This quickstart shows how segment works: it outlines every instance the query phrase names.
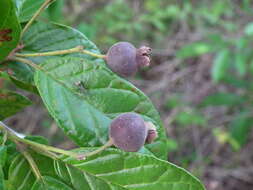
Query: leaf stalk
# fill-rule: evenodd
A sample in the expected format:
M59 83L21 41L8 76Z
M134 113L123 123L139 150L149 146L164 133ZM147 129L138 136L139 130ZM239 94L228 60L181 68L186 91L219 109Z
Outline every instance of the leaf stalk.
M94 53L90 51L86 50L83 49L83 46L76 46L76 47L68 49L62 50L58 50L49 52L33 53L25 53L27 54L16 53L15 55L19 57L30 57L47 56L52 56L68 54L75 53L81 53L89 55L95 57L105 59L106 55L98 54Z
M4 131L2 132L7 132L7 134L8 138L14 142L20 142L24 144L29 145L35 149L35 150L37 149L44 152L53 152L58 153L72 157L77 158L78 158L81 156L77 153L61 149L46 145L38 143L22 138L19 137L14 133L8 129L3 125L2 126L2 122L0 122L0 130Z

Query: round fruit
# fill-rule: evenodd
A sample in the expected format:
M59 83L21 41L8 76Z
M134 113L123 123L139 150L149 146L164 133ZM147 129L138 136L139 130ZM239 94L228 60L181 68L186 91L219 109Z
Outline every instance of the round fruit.
M112 71L119 74L120 75L125 77L134 75L137 71L138 67L136 60L136 48L131 44L127 42L119 42L115 44L108 50L106 57L106 60L108 65Z
M145 123L143 119L137 114L133 113L125 113L118 116L118 117L113 120L110 126L110 137L114 145L119 148L125 151L130 152L137 152L145 143L147 137L147 133L148 129L145 125Z
M113 72L117 73L122 76L126 77L134 75L137 71L139 67L147 66L150 64L150 60L151 48L144 46L143 46L138 49L135 48L131 43L127 42L119 42L115 44L114 44L108 51L105 57L106 60L108 65Z

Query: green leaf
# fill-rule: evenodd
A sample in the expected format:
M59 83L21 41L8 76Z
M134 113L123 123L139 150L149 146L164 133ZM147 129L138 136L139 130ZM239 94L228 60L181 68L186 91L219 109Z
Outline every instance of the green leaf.
M5 182L4 177L3 166L5 166L5 164L7 157L7 147L5 146L0 146L0 188L1 190L5 190Z
M63 10L65 2L63 1L65 0L56 0L58 1L54 1L47 9L48 14L51 21L56 22L58 22L64 20Z
M215 81L213 82L217 82L224 78L225 74L226 75L228 67L229 67L230 53L227 49L223 50L217 54L214 60L212 70L211 72L212 78Z
M69 158L70 157L63 157L64 162L55 160L36 153L32 153L33 158L39 169L46 183L46 189L52 188L55 190L69 189L74 190L93 189L100 190L125 190L129 189L140 190L164 190L203 190L205 189L198 179L193 176L185 170L170 163L156 158L155 157L136 153L127 153L114 149L107 149L101 153L93 156L81 161ZM19 154L13 161L9 171L8 180L8 184L11 190L17 189L22 190L32 189L33 190L42 189L41 182L36 181L27 161ZM94 150L94 148L88 149L79 149L78 152L86 152Z
M244 102L244 98L238 95L229 93L216 93L212 94L203 99L202 103L201 101L201 106L230 106L237 105Z
M24 22L29 20L45 1L46 0L14 0L16 7L16 12L20 22Z
M179 50L176 55L179 58L185 59L188 58L202 55L208 53L212 52L213 50L213 46L209 44L201 42L197 42L190 44L186 45Z
M18 88L26 90L32 92L36 94L38 94L38 92L35 86L30 84L31 83L27 83L22 81L18 79L13 76L10 75L9 77L10 79Z
M18 152L17 151L16 146L12 141L8 140L5 143L5 145L0 154L0 160L1 160L4 173L5 174L7 175L11 160L16 156ZM3 141L3 136L0 135L0 142L2 145Z
M4 120L3 119L12 115L16 113L25 107L31 104L31 101L29 100L25 97L21 95L10 91L4 90L0 90L0 120Z
M41 173L46 184L43 186L41 182L36 180L27 161L20 155L14 158L9 170L8 181L8 185L11 187L10 190L16 190L14 189L25 190L29 189L36 190L45 189L52 190L81 190L85 189L108 190L112 189L115 190L123 190L126 189L117 184L111 183L96 176L88 173L72 166L61 161L57 161L39 154L32 153L33 158Z
M187 103L183 102L182 101L182 95L178 93L172 95L170 95L168 99L167 99L165 103L165 107L169 109L174 108L185 105Z
M240 76L244 76L246 74L247 68L247 60L248 58L246 50L245 52L246 47L247 49L248 39L244 38L240 38L236 43L235 61L235 67L238 72Z
M49 23L37 22L31 26L28 31L24 36L22 40L25 45L21 53L33 53L53 51L58 50L62 50L76 47L77 46L82 45L85 49L98 54L100 53L98 49L95 44L88 40L82 33L75 29L64 25L53 23ZM50 56L38 57L34 57L30 59L37 63L39 63L43 60L54 57L65 57L70 55L68 54L64 54L66 55ZM91 60L95 60L100 61L102 60L86 54L75 53L70 56L82 57Z
M6 161L7 155L7 147L5 146L0 146L0 166L4 166Z
M32 25L24 35L22 40L25 46L20 53L35 53L52 51L72 48L81 45L85 47L85 49L95 53L100 53L96 46L90 41L80 32L70 27L58 24L38 22ZM13 77L17 80L21 81L22 83L29 84L34 86L33 76L34 74L34 69L22 63L11 62L7 66L12 69L13 73ZM64 57L69 56L67 53L66 55L52 56L38 57L28 58L38 64L47 59L54 57ZM84 54L76 53L75 54L71 54L71 56L83 57L92 60L100 61L95 58Z
M48 139L45 138L41 136L36 136L32 135L34 136L25 136L25 139L36 142L42 144L49 145Z
M128 189L153 190L188 190L192 189L197 190L203 190L205 189L202 184L198 180L185 170L177 166L166 161L161 160L156 158L152 156L135 153L128 153L124 152L114 149L108 149L97 155L90 157L83 161L71 159L66 157L62 160L84 171L110 182L118 184ZM90 149L79 149L78 152L86 152Z
M10 166L8 173L8 185L10 190L14 190L19 188L21 190L26 190L31 188L34 183L34 182L36 179L32 172L28 163L24 158L19 155L17 155L13 160ZM48 169L49 167L51 165L48 165Z
M34 69L29 66L25 64L16 62L12 62L11 64L8 64L8 68L10 68L12 70L13 74L11 76L15 79L23 83L28 84L33 84L33 75Z
M60 181L55 178L47 176L44 176L43 179L44 181L43 182L39 181L34 184L31 189L32 190L58 190L56 189L63 190L73 190L72 188L66 185Z
M240 75L240 76L244 76L246 73L247 69L246 65L247 67L247 63L246 61L247 57L241 52L239 52L236 54L235 61L235 66L237 70Z
M104 63L92 62L85 59L72 57L49 59L40 65L42 70L36 72L35 78L35 82L41 96L47 108L58 124L65 132L72 139L80 146L94 146L103 144L107 141L108 135L108 128L112 119L121 113L128 112L135 112L142 115L145 119L153 122L158 128L160 140L165 138L164 130L161 124L160 118L158 113L155 109L151 102L141 91L125 80L120 78L105 66ZM155 155L166 157L166 142L160 141L156 145L152 144L147 146Z
M1 164L0 166L0 189L2 190L6 190L5 185L4 175L3 170Z
M224 80L223 78L224 83L226 83L237 88L249 88L250 86L249 82L243 79L239 79L238 77L234 77L233 75L228 75L224 76Z
M248 23L244 29L244 32L245 34L250 36L253 35L253 22L249 22L251 23Z
M34 78L33 72L34 74L34 69L27 65L22 63L14 62L10 62L12 63L8 64L8 69L11 69L12 73L9 77L14 84L18 87L25 90L38 94L38 92L35 86L34 85L33 76Z
M0 61L1 61L17 46L19 39L21 28L18 22L15 11L15 8L12 0L1 0L0 3Z
M7 153L4 165L3 166L3 171L5 176L7 177L8 175L9 168L11 164L11 161L20 153L17 150L16 145L12 142L7 140L6 145L7 149Z
M230 131L231 135L241 146L245 144L246 143L248 138L250 134L250 129L251 131L253 119L252 118L251 113L243 112L245 113L241 113L234 117L230 124Z
M207 121L205 117L205 116L200 113L197 112L197 111L189 109L190 110L185 110L181 112L179 112L176 116L175 120L181 125L187 126L190 125L198 125L203 126L205 125Z

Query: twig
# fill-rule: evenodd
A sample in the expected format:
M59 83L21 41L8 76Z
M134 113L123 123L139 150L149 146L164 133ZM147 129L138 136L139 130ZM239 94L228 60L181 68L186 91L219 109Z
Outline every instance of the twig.
M111 146L113 143L111 139L105 144L96 150L95 151L83 154L78 153L61 149L46 145L42 144L32 141L16 136L16 133L8 127L9 128L5 128L8 126L4 125L1 125L4 123L0 122L0 130L7 132L7 135L9 139L10 139L17 144L22 143L26 145L30 145L32 149L39 151L37 152L42 152L53 158L58 158L55 154L51 153L53 152L65 155L77 159L85 159L85 158L96 154ZM22 151L23 152L26 150Z
M54 1L55 0L45 0L45 1L38 10L37 10L33 16L25 26L22 31L21 34L21 39L22 37L27 30L34 21L43 11L50 3Z
M42 68L31 61L30 60L17 57L11 57L10 60L17 61L24 63L30 66L35 69L40 70L42 70Z
M101 54L97 54L83 49L83 46L77 46L75 47L70 49L62 50L53 51L49 52L35 53L30 53L24 54L18 53L14 54L19 57L29 57L46 56L50 56L61 55L75 53L82 53L90 55L94 57L100 58L104 59L106 56Z
M69 151L61 149L60 149L50 146L38 143L22 138L18 137L16 134L16 133L11 132L14 130L8 130L11 128L7 127L9 128L4 127L7 125L1 125L2 121L0 124L0 130L5 131L7 131L8 137L10 139L14 141L20 142L31 146L41 150L44 151L49 151L58 153L62 154L76 158L79 158L79 154Z
M102 146L94 151L79 155L79 159L86 159L84 158L89 157L93 155L97 154L101 152L107 148L113 145L113 142L111 138L108 142L107 142Z

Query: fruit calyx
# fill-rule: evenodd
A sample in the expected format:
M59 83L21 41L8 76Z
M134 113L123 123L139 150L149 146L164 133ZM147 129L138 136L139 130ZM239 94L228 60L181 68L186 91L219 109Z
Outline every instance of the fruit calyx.
M140 47L138 50L137 48L136 59L137 63L139 67L149 66L150 64L151 58L150 60L151 51L152 51L150 47L144 46Z

